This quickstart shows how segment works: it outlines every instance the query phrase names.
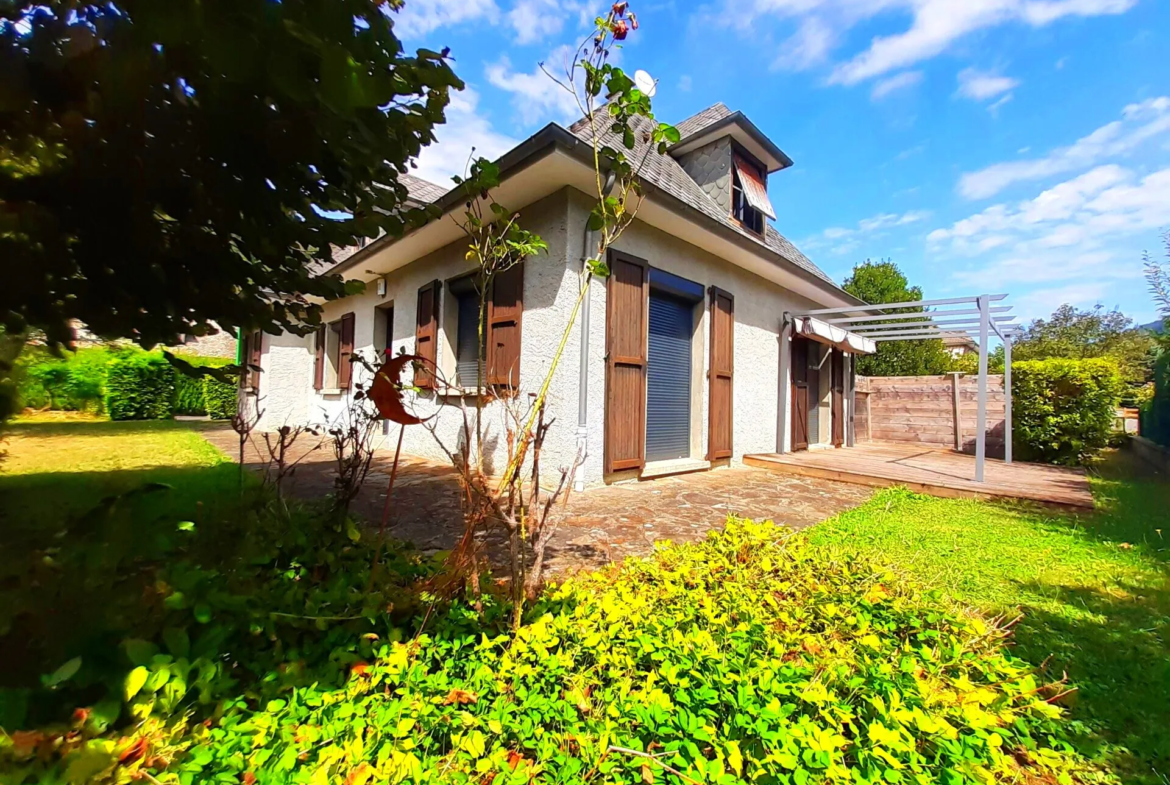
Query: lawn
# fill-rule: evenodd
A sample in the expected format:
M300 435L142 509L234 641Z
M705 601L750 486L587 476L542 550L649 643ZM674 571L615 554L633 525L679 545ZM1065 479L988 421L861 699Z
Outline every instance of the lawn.
M1072 516L1032 507L924 497L898 489L880 492L867 504L822 523L809 532L814 544L867 554L911 575L923 584L994 615L1023 616L1016 628L1016 654L1059 677L1064 670L1078 690L1065 701L1082 725L1079 743L1085 753L1132 782L1170 783L1170 543L1162 526L1170 520L1170 482L1148 475L1124 452L1109 457L1092 483L1099 510L1093 515Z
M207 423L174 422L112 422L90 418L49 416L22 420L6 429L0 468L0 650L5 651L0 687L23 685L43 671L46 663L61 663L68 651L124 627L123 619L136 608L137 575L127 566L169 551L176 521L196 521L238 500L237 467L198 434ZM34 571L29 565L29 554L43 554Z
M251 698L234 711L264 713L294 689L317 701L355 660L380 661L374 645L416 633L413 581L431 569L401 549L382 577L400 570L396 594L368 593L370 554L353 530L327 531L317 519L276 517L259 493L246 505L240 504L237 467L203 440L198 423L116 423L70 419L19 423L9 430L8 455L0 465L0 679L0 727L14 702L36 728L101 695L97 674L118 680L128 667L129 638L172 649L168 634L189 629L192 646L234 647L231 672ZM1119 453L1092 480L1100 511L1078 517L1032 507L923 497L900 490L881 491L868 503L791 538L768 558L787 558L802 549L829 573L863 577L835 555L875 559L927 588L994 615L1017 617L1014 653L1035 667L1047 663L1042 682L1057 680L1064 671L1078 690L1065 698L1082 753L1130 782L1167 785L1170 768L1170 551L1160 527L1170 506L1170 484L1141 474ZM745 546L715 543L660 553L649 562L587 579L575 596L590 604L625 585L642 587L612 607L639 607L664 585L653 571L666 568L674 581L680 559L711 579L703 600L680 593L672 613L693 614L697 624L732 622L775 613L743 593L761 591L754 577L739 587L705 562L730 547L743 565ZM493 691L494 680L472 684L463 672L489 673L479 654L503 646L508 633L456 605L447 619L431 621L435 677L441 686L431 739L444 738L455 711L450 695ZM594 654L577 611L557 600L548 606L587 664ZM37 680L82 651L85 665L54 704ZM495 765L515 767L514 750L537 756L539 743L527 730L512 740L487 737ZM743 626L720 630L710 656L728 657L742 643ZM185 574L207 598L204 610L190 601L177 603L173 580ZM541 685L566 719L574 711L557 679ZM787 619L814 607L786 589L763 593L790 603ZM825 628L825 643L803 643L815 671L822 644L835 649L844 639ZM487 705L469 705L458 713L458 723L486 722ZM752 655L736 668L757 667L752 653L783 644L768 637L743 649ZM664 628L661 638L638 637L637 646L662 645L678 637ZM638 679L676 679L666 662ZM533 616L522 635L546 635L545 622ZM812 580L818 603L839 588ZM464 650L470 640L496 640L489 649ZM801 560L787 587L816 565ZM605 635L617 635L623 626L605 623ZM765 581L772 571L752 562ZM752 545L753 560L769 550ZM847 711L869 711L864 700ZM840 650L860 657L865 647Z

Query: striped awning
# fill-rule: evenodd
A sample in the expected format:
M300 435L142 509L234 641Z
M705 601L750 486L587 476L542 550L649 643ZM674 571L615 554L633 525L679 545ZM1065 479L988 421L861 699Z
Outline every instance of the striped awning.
M811 317L800 317L793 320L798 334L810 339L833 346L847 352L855 354L873 354L877 351L876 343L871 339L859 334Z
M758 169L738 155L734 155L734 164L739 177L743 193L750 206L770 218L775 219L776 215L768 197L765 184L759 173Z

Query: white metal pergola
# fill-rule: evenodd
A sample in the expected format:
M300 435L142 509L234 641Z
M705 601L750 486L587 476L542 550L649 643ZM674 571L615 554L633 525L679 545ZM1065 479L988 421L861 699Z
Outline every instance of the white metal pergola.
M1005 463L1012 463L1012 421L1011 360L1012 340L1021 331L1010 305L991 305L1006 300L1007 294L984 295L957 298L820 309L790 314L793 319L812 319L861 336L875 342L898 340L929 340L958 335L977 338L979 349L976 442L976 482L983 482L986 453L988 364L988 343L993 332L1003 342L1005 354L1004 384L1005 390ZM891 314L886 311L900 308L924 308L921 312Z

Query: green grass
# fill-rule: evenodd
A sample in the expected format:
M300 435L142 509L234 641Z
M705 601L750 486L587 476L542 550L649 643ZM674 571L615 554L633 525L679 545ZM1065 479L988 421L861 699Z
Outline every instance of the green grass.
M1130 782L1170 784L1170 533L1170 482L1145 474L1127 454L1112 455L1092 482L1098 510L1095 514L1075 516L1027 506L931 498L896 489L880 492L868 503L809 530L813 543L866 553L961 602L996 615L1023 616L1016 629L1016 653L1038 666L1047 662L1048 676L1058 679L1064 671L1079 690L1068 699L1083 752Z
M112 422L78 416L23 419L5 430L5 457L0 460L0 650L5 652L5 667L0 669L0 687L24 684L86 640L115 639L141 605L143 573L133 566L151 561L172 547L176 521L197 521L238 504L238 468L202 438L198 431L207 424L166 421ZM30 554L46 554L32 565Z

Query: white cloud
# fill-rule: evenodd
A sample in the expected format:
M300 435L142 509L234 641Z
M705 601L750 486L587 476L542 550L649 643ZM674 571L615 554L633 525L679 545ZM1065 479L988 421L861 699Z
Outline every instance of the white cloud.
M752 30L760 17L773 16L797 24L796 31L782 43L774 67L796 70L811 68L827 62L852 28L882 14L896 14L910 17L909 27L901 32L872 39L868 48L836 66L830 77L831 83L854 84L910 67L948 51L960 39L974 32L1014 22L1040 27L1071 16L1087 17L1122 13L1135 6L1138 0L748 0L726 0L721 18L729 24L744 30Z
M855 228L833 227L823 230L820 234L806 240L803 245L811 248L831 246L831 251L836 254L846 254L860 247L865 236L883 237L889 229L920 222L929 218L931 212L923 210L913 210L901 214L893 213L884 213L860 220Z
M406 3L402 10L394 16L395 31L401 38L418 38L438 28L478 21L486 21L493 24L498 20L499 10L494 0L415 0Z
M412 172L422 178L449 188L453 185L451 179L452 175L463 175L473 148L476 156L494 160L516 145L518 141L493 129L490 120L478 111L479 96L474 89L469 87L460 92L452 93L451 101L446 110L446 123L435 128L437 142L423 149L416 163L418 168Z
M998 116L998 111L1007 103L1012 100L1013 94L1009 93L987 106L987 111L994 116Z
M549 118L564 122L574 120L581 113L573 95L556 82L538 66L528 73L513 71L509 57L505 56L486 68L486 77L492 85L513 94L513 103L524 125L532 125ZM550 72L560 77L573 50L568 46L562 46L555 50L544 63Z
M1091 16L1122 13L1135 5L1138 0L962 0L908 0L914 16L910 29L906 32L874 39L867 50L835 68L830 81L845 84L853 84L901 68L907 67L945 52L954 42L973 32L1013 21L1021 21L1036 27L1048 24L1067 16Z
M780 53L774 61L774 67L786 70L803 70L823 62L837 42L837 35L831 26L818 16L810 16L803 21L797 31L782 44Z
M1019 80L989 72L984 72L974 68L966 68L959 72L958 77L959 87L958 91L960 95L978 101L990 99L1005 93L1009 93L1020 84Z
M590 8L587 3L570 0L518 0L507 15L508 22L515 32L515 43L520 44L529 44L560 34L567 21L575 20L579 26L587 21Z
M907 71L882 80L876 83L871 92L871 98L876 101L880 100L894 92L906 89L922 82L923 75L921 71Z
M1099 292L1108 280L1140 279L1142 272L1138 256L1121 254L1125 238L1155 231L1170 221L1170 167L1140 178L1131 171L1109 163L1047 189L1034 198L1011 204L998 204L928 235L927 246L934 256L972 257L973 264L955 269L954 280L971 285L993 281L999 284L1071 283L1081 279L1093 279L1093 283L1078 284L1081 288L1095 286ZM1088 301L1097 295L1083 295Z
M966 198L974 199L991 197L1015 183L1036 180L1092 166L1100 161L1126 154L1151 138L1170 131L1170 97L1160 97L1125 106L1121 119L1106 124L1069 146L1055 149L1042 158L999 163L979 171L963 174L958 185L958 192Z

